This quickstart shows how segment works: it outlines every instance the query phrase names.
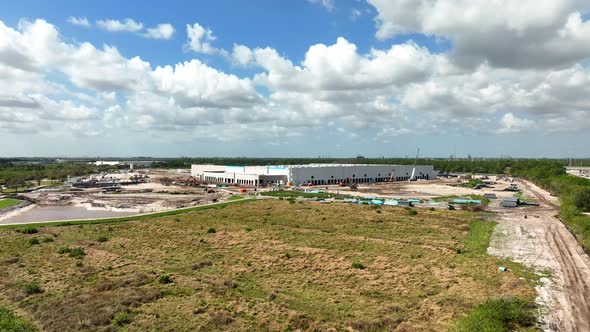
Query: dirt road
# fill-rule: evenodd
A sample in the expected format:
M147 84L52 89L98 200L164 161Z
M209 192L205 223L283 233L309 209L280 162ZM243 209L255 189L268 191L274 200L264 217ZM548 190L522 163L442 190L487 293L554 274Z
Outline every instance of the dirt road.
M546 331L590 331L590 260L573 236L556 216L559 208L559 201L532 183L521 181L520 186L526 196L533 197L539 201L539 207L509 209L499 208L499 201L491 206L499 215L499 224L493 235L488 252L494 255L508 258L533 268L543 276L537 290L539 294L537 301L541 306L542 328Z

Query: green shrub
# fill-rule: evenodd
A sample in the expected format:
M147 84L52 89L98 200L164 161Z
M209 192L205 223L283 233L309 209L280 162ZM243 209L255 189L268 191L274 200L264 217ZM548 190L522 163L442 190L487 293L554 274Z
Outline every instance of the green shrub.
M29 226L27 227L22 228L18 231L24 234L34 234L38 233L38 229L34 227Z
M413 216L417 215L418 213L419 212L413 209L412 209L408 211L408 215Z
M106 242L108 241L108 237L106 236L100 236L97 238L97 242L102 243Z
M0 307L0 331L30 332L36 332L37 330L34 325L20 318L15 315L10 311L4 307Z
M77 259L81 259L85 256L85 252L83 248L77 247L79 248L74 248L69 250L69 256Z
M131 319L128 313L123 313L116 313L112 320L112 325L116 326L117 327L121 327L131 322Z
M46 243L54 242L54 239L51 237L45 237L41 239L41 242Z
M32 246L40 244L40 242L38 238L34 237L35 238L30 238L28 241L29 246Z
M534 326L536 322L536 318L533 309L534 307L526 301L516 298L509 298L507 299L496 299L488 300L469 313L468 315L458 320L450 331L456 332L473 331L488 332L520 330L520 328Z
M72 252L71 251L71 249L67 247L61 247L58 249L58 253L60 254L64 254Z
M207 233L214 234L212 233L216 233L216 229L214 228L209 228L207 231Z
M43 292L43 291L39 283L35 281L31 281L33 282L26 282L22 284L22 288L27 295L38 294Z
M575 204L578 209L584 212L590 212L590 188L586 188L579 191L575 194Z
M252 230L252 228L248 227L246 227L245 230L247 232L251 232Z
M366 268L362 263L354 262L352 264L352 268L355 269L364 269Z
M173 281L169 274L168 276L166 273L166 275L162 275L158 277L158 282L161 284L169 284L173 282Z

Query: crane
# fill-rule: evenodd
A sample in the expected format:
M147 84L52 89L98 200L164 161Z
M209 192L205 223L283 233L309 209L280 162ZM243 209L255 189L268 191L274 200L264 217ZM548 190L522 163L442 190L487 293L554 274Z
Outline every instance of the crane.
M391 170L389 182L394 182L395 180L395 168L394 168Z
M420 148L418 147L417 151L413 168L411 176L409 180L410 181L415 181L415 174L417 162L418 156L419 156Z

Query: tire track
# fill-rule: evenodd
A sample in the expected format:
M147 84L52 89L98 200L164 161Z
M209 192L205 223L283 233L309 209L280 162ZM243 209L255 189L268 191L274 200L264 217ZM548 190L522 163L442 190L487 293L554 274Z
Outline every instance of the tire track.
M542 204L538 207L528 207L512 209L507 209L494 205L492 210L498 213L499 217L496 237L496 241L491 241L489 252L500 257L506 257L535 269L540 272L550 270L552 273L550 278L542 278L536 288L539 295L536 301L543 306L542 319L543 323L542 328L547 331L569 331L586 332L590 331L590 258L586 255L581 246L563 223L558 219L559 205L549 194L533 184L525 181L521 181L523 192L528 195L535 198ZM525 219L525 215L532 216Z
M563 289L569 299L569 305L571 310L574 314L572 325L574 331L590 331L590 280L588 258L585 254L575 238L558 218L553 215L559 214L559 205L552 202L541 192L526 182L523 182L524 188L534 195L536 199L551 208L546 211L551 222L546 230L545 237L549 249L556 260L562 273L562 283Z

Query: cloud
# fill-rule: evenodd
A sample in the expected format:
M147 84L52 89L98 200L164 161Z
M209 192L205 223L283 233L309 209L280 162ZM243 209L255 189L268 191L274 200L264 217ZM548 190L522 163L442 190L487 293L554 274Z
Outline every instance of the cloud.
M144 23L138 22L126 17L123 21L110 19L96 21L96 25L101 28L110 32L133 32L146 38L151 39L155 39L166 40L171 39L176 30L170 23L161 23L154 27L144 29Z
M174 27L170 24L166 23L162 24L158 24L156 27L152 28L148 28L144 34L145 38L156 39L164 39L166 40L171 39L175 31Z
M188 47L194 52L212 55L213 54L220 54L225 55L227 51L213 47L211 44L216 38L213 34L213 32L211 29L205 28L198 23L194 23L193 25L187 25Z
M76 17L70 16L69 18L68 16L67 22L72 23L70 24L86 27L90 27L91 25L86 17Z
M168 96L173 96L177 103L185 107L205 107L220 108L243 107L251 106L261 101L249 79L241 79L234 75L228 75L210 67L195 59L189 62L181 63L174 66L157 67L152 73L152 77L156 83L156 90Z
M111 19L100 20L96 21L97 26L105 30L112 32L119 32L123 31L128 32L137 32L142 30L144 26L143 23L137 22L129 18L125 18L123 21Z
M232 59L238 64L245 66L249 64L252 61L253 57L252 51L247 46L234 44L233 50L232 53Z
M230 69L222 70L197 59L155 66L140 57L126 57L115 46L68 42L53 25L43 20L23 21L15 28L0 24L0 135L17 141L17 135L27 133L31 137L86 137L79 142L90 142L88 137L97 135L126 142L137 137L139 145L170 144L160 142L182 142L183 146L194 140L232 142L251 141L260 146L294 137L316 137L323 141L330 137L378 143L399 135L499 135L522 132L531 133L534 127L553 133L586 133L590 128L590 68L580 63L559 67L498 67L488 61L470 67L457 63L454 51L434 53L410 40L385 47L362 51L351 41L341 37L332 42L310 45L297 62L273 48L234 44L231 52L213 47L214 36L212 31L197 24L187 26L191 49L202 54L224 54L236 66L248 66L247 75L235 75ZM571 20L569 25L576 26L580 21Z
M333 11L335 7L334 2L334 0L309 0L307 1L313 4L319 4L321 5L329 11Z
M517 68L548 68L569 66L590 56L590 22L582 20L582 14L590 10L590 2L580 0L546 1L540 4L538 0L508 1L464 0L367 0L377 11L376 23L378 29L376 35L378 39L385 40L400 34L419 33L450 40L453 46L452 53L456 62L465 66L476 66L486 61L494 67Z
M523 130L531 127L534 123L533 121L527 119L519 118L515 116L511 113L507 113L501 118L500 123L502 127L497 131L500 133L512 133L519 132Z
M352 21L356 21L358 19L363 15L363 13L360 9L354 8L351 11L350 18Z

